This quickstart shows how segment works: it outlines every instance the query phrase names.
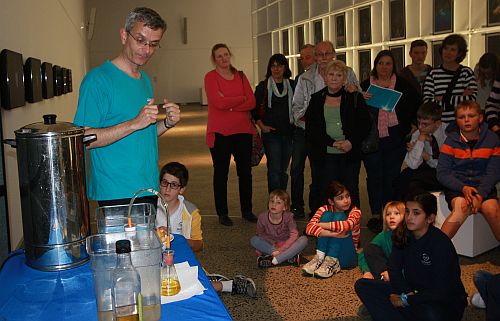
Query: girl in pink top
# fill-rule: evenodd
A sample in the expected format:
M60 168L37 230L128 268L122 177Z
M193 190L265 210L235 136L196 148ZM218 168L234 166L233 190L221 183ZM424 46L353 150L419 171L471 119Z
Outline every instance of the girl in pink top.
M233 224L228 214L227 195L227 182L231 155L233 155L236 165L239 182L240 204L242 217L249 221L256 222L256 218L252 212L252 185L251 162L252 139L255 129L250 119L250 112L255 106L255 100L252 89L246 77L242 72L238 72L231 64L231 53L226 44L216 44L212 49L212 60L216 68L207 73L204 80L208 103L208 117L206 141L211 153L214 169L213 186L216 210L220 223L224 225L229 226Z
M260 268L264 268L276 265L286 261L298 266L300 262L300 254L307 245L307 236L300 236L292 214L290 211L290 197L285 191L278 189L271 192L269 196L268 206L268 210L260 214L257 223L256 235L251 238L250 243L256 250L258 256L257 263Z

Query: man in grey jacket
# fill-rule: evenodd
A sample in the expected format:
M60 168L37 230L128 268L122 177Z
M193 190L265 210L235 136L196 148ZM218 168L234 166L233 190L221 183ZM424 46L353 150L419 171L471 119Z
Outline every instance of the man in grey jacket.
M291 191L292 211L296 216L301 217L300 213L304 213L304 203L303 199L304 183L304 171L306 155L305 134L305 127L304 116L308 106L311 95L322 89L326 86L325 79L326 67L330 61L335 60L335 50L332 42L328 41L322 41L315 45L315 57L316 63L311 66L308 70L301 75L295 89L292 105L292 113L297 127L294 135L293 150L290 174L291 174ZM311 184L309 194L309 207L311 211L310 218L315 213L322 200L318 199L320 192L314 184ZM352 69L348 66L346 85L346 89L351 92L358 90L361 91L356 75ZM312 181L317 182L315 170L311 168ZM360 206L352 200L356 206Z

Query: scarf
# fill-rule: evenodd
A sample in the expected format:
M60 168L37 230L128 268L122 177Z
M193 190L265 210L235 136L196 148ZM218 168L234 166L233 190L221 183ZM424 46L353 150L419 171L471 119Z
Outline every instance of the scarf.
M389 133L388 128L395 126L399 124L398 122L397 115L395 111L397 107L391 112L388 112L382 109L379 110L378 119L378 124L379 138L388 137ZM393 74L391 77L391 81L389 87L390 89L394 89L395 87L397 77ZM375 77L370 76L370 83L376 85Z
M272 97L273 93L276 97L280 98L285 97L283 96L288 95L288 103L289 119L290 125L294 123L292 112L292 107L293 91L291 87L290 83L288 79L283 79L283 91L281 94L277 88L276 83L273 78L274 77L269 77L267 81L267 89L268 95L267 104L269 109L271 109Z

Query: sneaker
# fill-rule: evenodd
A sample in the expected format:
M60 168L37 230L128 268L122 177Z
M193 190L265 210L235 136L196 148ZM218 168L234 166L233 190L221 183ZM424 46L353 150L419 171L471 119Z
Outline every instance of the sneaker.
M301 254L300 253L298 254L293 257L289 259L288 258L288 263L296 267L299 267L300 265Z
M377 234L381 232L383 228L383 223L381 219L377 216L375 216L370 219L369 220L367 224L368 229L374 233L378 233Z
M207 274L207 277L212 284L214 282L229 281L229 278L220 274L212 273L214 274Z
M252 212L250 212L242 214L242 218L250 222L254 222L253 223L257 222L258 219L257 218Z
M271 255L262 255L257 258L257 264L259 268L267 268L273 266L272 259L273 261L273 256Z
M302 271L305 275L312 276L313 276L315 271L320 267L323 262L323 260L320 260L318 255L315 255L314 258L307 263L302 267Z
M326 256L323 262L319 268L314 272L314 276L316 277L323 278L328 278L335 274L340 272L341 270L338 259L333 257L327 256Z
M474 307L484 309L486 308L486 305L483 299L480 294L481 293L474 293L472 297L471 298L471 303Z
M244 294L254 298L256 297L256 286L253 280L243 275L236 275L233 280L232 293L233 294Z

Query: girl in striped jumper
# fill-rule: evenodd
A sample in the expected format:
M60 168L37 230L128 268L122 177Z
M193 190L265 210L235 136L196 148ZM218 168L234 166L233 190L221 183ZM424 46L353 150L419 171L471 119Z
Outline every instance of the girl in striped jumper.
M477 85L474 73L471 68L460 64L466 56L467 50L467 43L461 35L453 34L446 37L443 41L439 50L442 60L442 64L434 69L430 71L424 83L423 98L424 103L432 101L436 102L443 108L441 121L445 123L453 122L455 119L454 111L456 106L462 101L471 100L475 101L477 94ZM454 79L456 84L451 84Z
M318 237L316 254L312 260L303 266L302 270L305 275L326 278L330 277L334 274L340 272L341 268L347 268L355 266L357 261L357 254L356 250L359 242L361 211L357 208L352 206L350 194L347 188L337 181L333 181L328 187L327 198L327 204L319 208L306 227L306 234Z

